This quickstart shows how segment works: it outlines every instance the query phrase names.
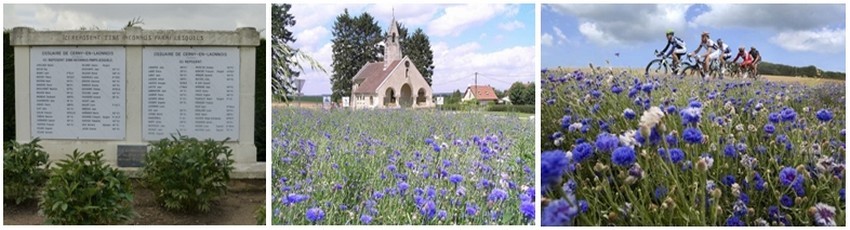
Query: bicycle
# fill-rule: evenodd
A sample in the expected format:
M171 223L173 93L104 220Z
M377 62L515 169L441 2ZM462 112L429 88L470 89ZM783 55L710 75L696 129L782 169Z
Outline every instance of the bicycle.
M724 70L721 68L719 59L715 59L711 60L709 64L709 68L708 72L703 72L703 61L696 59L697 55L688 54L688 61L682 63L686 65L682 72L683 76L699 76L705 78L711 77L712 78L718 78L722 79Z
M666 57L657 58L649 62L646 67L645 71L645 75L649 75L651 70L656 74L663 72L662 74L667 74L669 70L673 70L674 74L678 74L678 70L680 70L679 66L674 66L672 63L672 56L666 54ZM658 50L655 50L655 56L658 56L659 54ZM681 67L681 60L680 65Z

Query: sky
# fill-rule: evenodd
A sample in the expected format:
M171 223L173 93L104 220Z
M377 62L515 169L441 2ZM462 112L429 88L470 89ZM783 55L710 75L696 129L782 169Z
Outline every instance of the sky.
M302 93L306 95L323 95L331 93L330 77L332 70L332 30L335 18L347 8L351 16L357 16L365 11L374 17L383 31L387 31L394 14L397 21L407 27L411 33L417 28L421 28L429 38L435 67L432 84L433 93L448 93L457 90L463 91L474 82L474 73L479 72L478 84L488 84L500 90L508 89L516 81L533 82L536 70L535 21L535 8L533 4L471 5L411 5L407 4L393 5L358 5L294 4L290 11L295 18L297 24L290 29L297 39L293 46L307 53L322 64L328 73L315 71L306 66L300 78L306 80Z
M117 30L122 28L133 18L141 18L144 24L138 25L144 29L185 29L208 30L234 30L240 27L254 27L263 34L265 28L266 10L265 4L226 4L209 5L194 4L43 4L5 4L3 9L4 19L4 28L9 29L20 26L31 27L37 30L75 30L83 27L104 30Z
M665 32L672 28L677 36L685 40L689 52L695 50L699 44L700 34L704 31L710 32L712 39L722 38L736 53L739 46L756 46L765 61L795 66L815 65L820 69L845 72L845 5L736 4L689 4L595 5L587 4L553 5L543 4L541 10L541 67L587 67L589 62L598 66L610 61L611 65L643 68L652 59L655 49L662 50L666 44Z

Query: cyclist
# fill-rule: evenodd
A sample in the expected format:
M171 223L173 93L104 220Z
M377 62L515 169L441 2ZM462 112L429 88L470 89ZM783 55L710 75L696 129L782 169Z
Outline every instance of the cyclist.
M677 70L679 66L680 61L680 57L687 52L686 44L683 40L679 38L674 35L674 31L671 29L666 32L667 44L663 50L658 54L658 58L664 56L664 57L672 55L673 63L673 73L678 72ZM668 48L670 51L668 52Z
M758 64L761 62L762 58L760 55L759 51L753 46L750 49L749 54L752 56L753 60L752 68L754 69L754 73L757 77L758 75Z
M721 62L721 66L725 64L725 62L729 61L732 55L731 53L731 49L722 39L718 38L717 41L718 46L722 53L721 52L721 57L723 58L720 58Z
M709 62L710 60L719 58L721 52L718 46L714 41L710 39L710 36L708 32L703 32L701 36L701 42L697 49L690 54L692 56L697 56L697 54L704 46L706 50L705 54L699 55L699 56L703 61L703 73L707 73L709 69Z
M747 69L752 68L753 68L753 58L751 54L746 52L745 47L741 45L738 49L738 53L732 62L737 64L737 60L740 58L742 59L742 63L740 63L740 67L742 72L746 72Z

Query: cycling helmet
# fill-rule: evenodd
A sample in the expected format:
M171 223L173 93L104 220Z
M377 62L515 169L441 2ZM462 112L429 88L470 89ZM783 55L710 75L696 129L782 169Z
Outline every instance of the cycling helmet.
M719 44L722 44L723 42L723 40L719 38L718 38L716 42Z
M668 29L666 33L666 35L673 35L674 34L674 30L670 29Z
M704 31L701 36L704 37L710 37L709 32L705 31Z
M745 47L744 46L740 46L738 50L740 51L744 51L745 49Z

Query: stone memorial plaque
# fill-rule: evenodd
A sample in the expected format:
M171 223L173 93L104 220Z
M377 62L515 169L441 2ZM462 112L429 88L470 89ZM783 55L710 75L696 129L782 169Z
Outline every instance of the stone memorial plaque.
M119 167L143 167L144 163L145 156L147 152L147 145L117 145L117 163Z
M201 139L223 140L227 138L234 141L239 139L239 50L235 47L144 47L142 56L143 70L142 102L143 140L152 141L180 134Z
M96 46L33 46L30 50L30 96L31 136L43 139L80 139L103 140L121 140L125 138L125 47Z

